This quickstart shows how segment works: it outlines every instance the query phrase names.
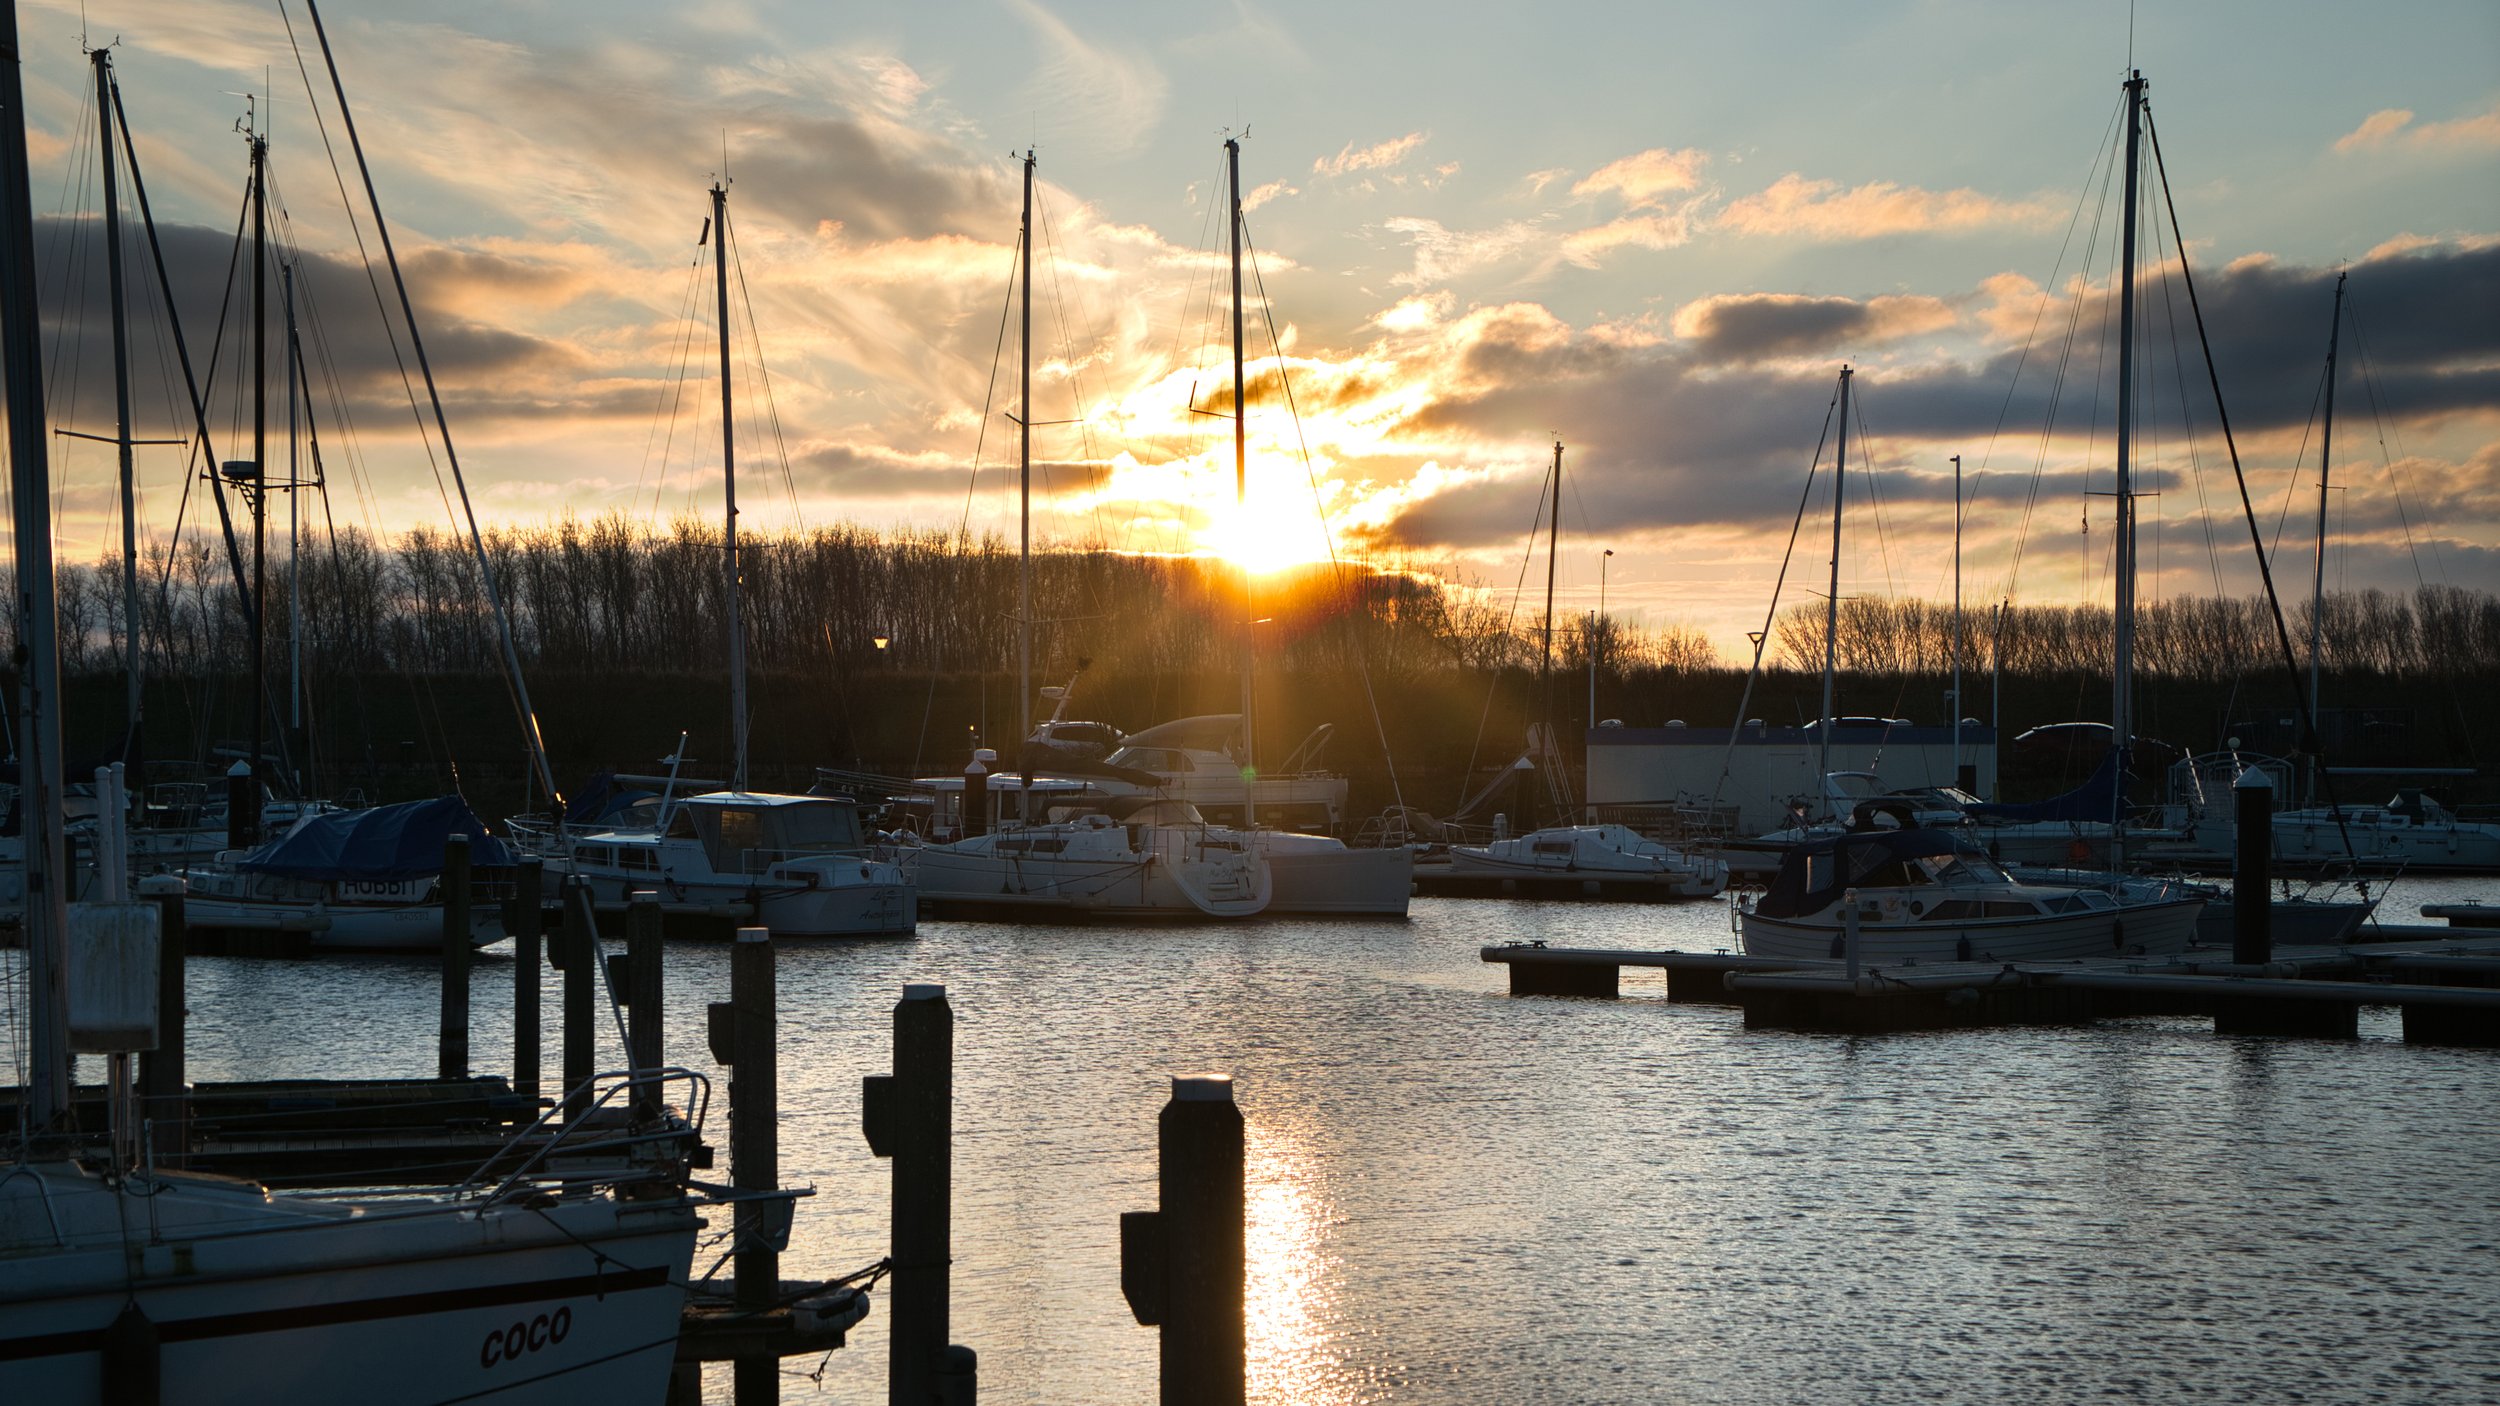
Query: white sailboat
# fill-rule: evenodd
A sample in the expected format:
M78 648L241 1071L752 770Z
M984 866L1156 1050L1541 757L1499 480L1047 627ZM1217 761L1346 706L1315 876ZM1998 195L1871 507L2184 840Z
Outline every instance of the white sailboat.
M621 912L636 892L653 891L679 935L728 937L740 923L762 924L780 938L907 936L915 931L919 905L913 879L903 866L878 856L849 798L753 792L747 789L748 710L738 542L725 184L714 183L705 237L711 240L715 263L724 477L726 561L724 583L733 766L730 789L664 801L651 826L612 827L562 835L546 872L551 883L569 876L585 880L599 909ZM682 736L672 768L685 758Z
M246 1182L159 1171L132 1152L135 1129L118 1127L111 1153L86 1154L69 1128L75 1055L106 1052L115 1103L127 1106L128 1054L154 1042L155 908L118 902L74 909L64 902L59 678L48 477L14 6L0 11L0 212L14 256L0 271L0 359L5 365L23 671L18 739L29 872L27 1086L17 1092L18 1134L0 1155L0 1401L75 1406L141 1399L177 1406L237 1400L352 1401L388 1406L493 1397L597 1406L660 1400L667 1387L699 1216L671 1167L627 1192L582 1183L551 1191L519 1178L454 1196L365 1201L279 1197ZM81 996L101 1003L72 1007L72 966ZM105 874L118 900L119 865Z
M1066 917L1192 920L1253 916L1267 908L1273 891L1269 866L1248 844L1214 833L1189 802L1136 794L1133 786L1114 793L1084 782L1068 784L1035 774L1028 755L1013 774L991 775L996 752L980 748L968 774L979 778L978 791L963 778L932 778L915 785L944 812L894 850L934 913L977 918ZM1018 408L1020 471L1019 706L1024 714L1018 735L1031 738L1031 316L1034 155L1023 157L1023 215L1019 247L1022 317Z

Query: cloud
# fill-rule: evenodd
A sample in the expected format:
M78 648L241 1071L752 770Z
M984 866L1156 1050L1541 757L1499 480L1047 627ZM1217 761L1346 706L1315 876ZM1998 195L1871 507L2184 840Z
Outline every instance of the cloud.
M2415 113L2407 109L2382 109L2365 118L2358 127L2333 142L2332 151L2343 153L2380 149L2395 144L2418 150L2479 150L2500 148L2500 102L2482 112L2457 119L2415 125Z
M1026 86L1030 111L1054 113L1072 129L1075 136L1103 154L1124 155L1140 149L1162 120L1169 94L1169 82L1148 55L1135 46L1114 46L1089 40L1036 0L1006 0L1010 8L1025 19L1042 41L1044 57Z
M1786 294L1714 295L1685 305L1674 315L1674 332L1703 356L1716 359L1747 361L1779 356L1843 353L1847 350L1919 336L1953 327L1959 321L1953 309L1940 298L1913 296L1881 296L1866 300Z
M1657 204L1659 196L1698 188L1701 169L1707 165L1709 157L1697 149L1668 150L1657 147L1606 164L1571 187L1572 195L1584 197L1611 192L1636 209Z
M1299 189L1282 180L1277 180L1260 185L1243 196L1243 208L1245 212L1253 211L1275 199L1300 195Z
M1390 233L1405 236L1413 249L1413 265L1409 272L1397 275L1390 281L1402 287L1420 288L1451 281L1542 244L1548 236L1534 221L1511 221L1490 229L1471 231L1452 231L1432 219L1404 216L1386 221L1382 227Z
M1349 142L1336 156L1319 158L1313 162L1312 173L1317 176L1338 177L1354 172L1389 169L1398 165L1429 139L1429 132L1416 131L1360 149Z
M1682 214L1635 214L1565 235L1559 247L1563 260L1584 268L1596 268L1607 253L1629 246L1657 250L1684 245L1692 236L1692 222Z
M1769 236L1799 235L1829 241L1861 239L1916 232L1966 233L1989 228L2040 228L2055 222L2061 211L2046 200L2002 200L1967 189L1937 192L1880 181L1844 190L1835 182L1788 173L1761 192L1732 201L1714 218L1715 227L1739 234Z

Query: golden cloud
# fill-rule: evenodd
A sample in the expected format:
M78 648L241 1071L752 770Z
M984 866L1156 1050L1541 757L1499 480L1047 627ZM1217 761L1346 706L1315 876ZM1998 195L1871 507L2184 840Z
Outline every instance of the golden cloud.
M1798 235L1827 240L1861 239L1916 232L1966 232L1992 227L2033 228L2055 221L2060 211L2045 200L2004 201L1966 188L1940 192L1878 181L1845 190L1830 180L1809 180L1792 171L1763 191L1731 202L1716 218L1716 226L1739 233L1771 236Z

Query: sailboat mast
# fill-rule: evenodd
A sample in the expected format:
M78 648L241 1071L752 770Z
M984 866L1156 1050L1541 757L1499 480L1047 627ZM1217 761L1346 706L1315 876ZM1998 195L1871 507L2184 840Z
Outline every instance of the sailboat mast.
M2118 274L2120 298L2119 384L2117 390L2115 493L2117 530L2113 564L2116 580L2113 637L2113 742L2121 754L2112 812L2111 865L2114 872L2124 866L2123 818L2126 796L2127 766L2134 734L2132 686L2136 597L2136 519L2133 488L2132 447L2136 261L2141 113L2146 84L2137 70L2126 83L2127 129L2123 188L2121 265Z
M1954 471L1954 539L1952 669L1952 752L1955 770L1956 786L1960 784L1962 761L1962 719L1965 711L1962 694L1963 613L1962 604L1961 548L1963 523L1962 456L1952 455Z
M2331 474L2331 443L2341 310L2347 274L2339 272L2334 298L2329 347L2326 362L2316 547L2313 575L2312 612L2310 638L2310 710L2313 720L2319 713L2322 650L2323 578L2329 520L2329 482Z
M1228 138L1225 144L1228 161L1231 260L1237 531L1246 529L1248 521L1246 503L1246 425L1244 305L1242 270L1243 215L1239 168L1239 141ZM1255 724L1253 674L1255 623L1255 605L1251 570L1245 557L1241 565L1242 611L1241 750L1239 758L1243 783L1243 828L1255 828Z
M72 1064L67 1029L67 895L60 813L62 777L58 647L48 452L19 40L14 5L0 6L0 249L5 249L5 267L0 269L0 361L5 377L20 669L17 743L25 872L25 936L31 978L27 1109L20 1136L60 1127L70 1108Z
M306 760L299 749L302 739L302 603L300 561L299 459L298 346L294 296L295 266L291 261L283 266L283 311L285 364L287 383L287 481L290 609L288 614L289 644L289 696L287 756L301 768ZM299 776L297 792L304 794Z
M125 282L117 191L117 167L112 124L110 49L98 48L93 55L98 108L106 261L112 329L112 351L117 416L116 429L123 540L127 736L123 754L133 790L144 791L143 763L138 751L142 742L143 686L135 516L135 495Z
M1833 490L1833 515L1826 616L1826 650L1818 740L1817 776L1825 805L1829 800L1830 751L1834 723L1837 623L1842 522L1852 369L1844 364L1840 374L1839 428Z
M1018 701L1019 707L1018 754L1026 819L1030 821L1031 765L1025 757L1033 731L1031 711L1032 589L1033 580L1030 521L1031 435L1031 287L1035 246L1033 225L1034 151L1029 147L1023 163L1023 203L1020 239L1020 361L1018 398L1020 510L1019 641Z
M725 512L724 592L731 701L732 791L746 791L748 782L747 684L740 599L740 573L734 457L734 427L732 399L730 314L728 297L725 183L716 181L711 191L719 349Z
M266 219L265 170L268 141L257 133L251 137L251 179L253 218L252 337L254 352L253 413L254 417L251 498L254 531L253 596L250 625L252 654L251 733L249 805L252 811L245 833L258 839L263 778L262 769L268 702L266 695L266 426Z

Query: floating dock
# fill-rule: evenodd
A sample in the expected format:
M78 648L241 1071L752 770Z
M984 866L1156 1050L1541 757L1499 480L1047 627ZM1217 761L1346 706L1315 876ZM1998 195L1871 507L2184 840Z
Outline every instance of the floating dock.
M1481 948L1482 960L1509 967L1512 994L1615 997L1625 966L1665 971L1670 1000L1738 1004L1749 1027L1866 1033L2029 1024L2070 1024L2117 1017L2162 1014L2211 1015L2218 1033L2355 1038L2361 1006L2396 1006L2402 1013L2406 1042L2500 1049L2500 933L2418 926L2385 932L2392 940L2324 947L2284 947L2263 965L2234 964L2227 950L2191 951L2174 960L2092 959L2059 962L1951 963L1866 966L1853 979L1842 961L1755 958L1736 953L1555 948L1537 944L1506 944Z

